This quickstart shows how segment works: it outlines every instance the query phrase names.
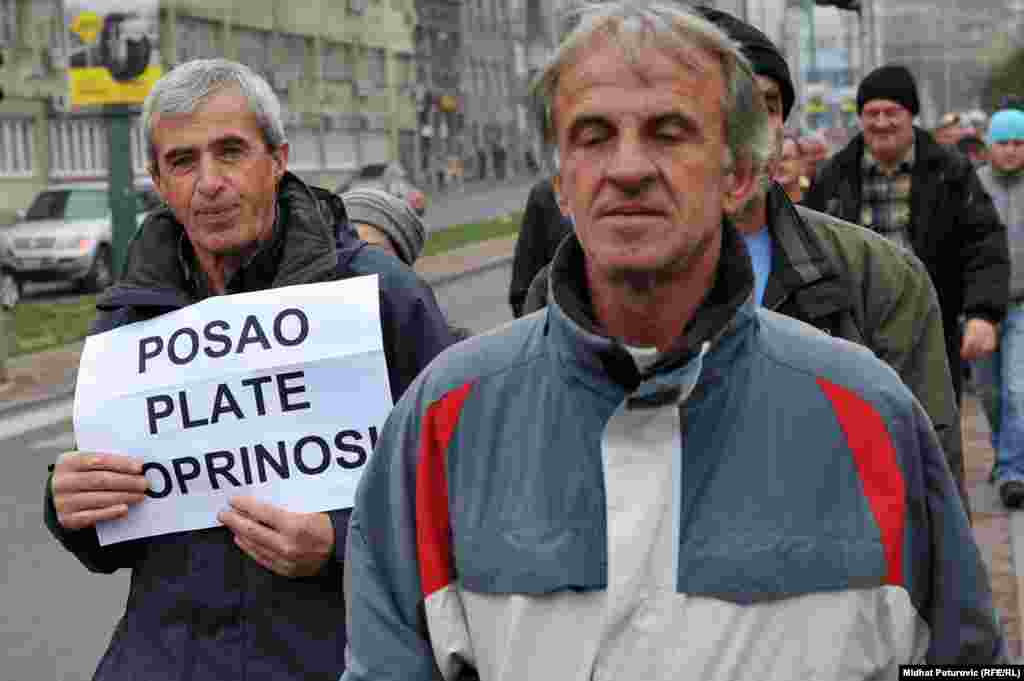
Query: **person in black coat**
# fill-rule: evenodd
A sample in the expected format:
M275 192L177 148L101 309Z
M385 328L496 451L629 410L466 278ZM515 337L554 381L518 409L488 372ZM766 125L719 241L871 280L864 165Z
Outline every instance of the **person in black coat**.
M558 245L567 234L572 231L572 225L560 212L551 177L538 181L530 191L515 249L509 293L509 302L515 317L522 316L524 303L531 283L538 272L551 261Z
M803 205L873 229L911 249L924 263L938 292L950 367L959 367L962 361L984 357L995 349L997 324L1003 319L1007 307L1010 269L1006 230L968 158L940 146L930 134L912 124L919 108L915 81L907 69L898 65L888 65L871 72L858 87L857 105L863 131L821 168L804 198ZM955 392L959 402L962 380L961 371L952 371Z

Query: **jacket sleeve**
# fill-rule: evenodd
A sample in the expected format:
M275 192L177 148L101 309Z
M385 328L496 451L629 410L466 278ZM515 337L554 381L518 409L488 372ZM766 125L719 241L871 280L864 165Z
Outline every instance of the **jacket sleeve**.
M987 664L1009 662L1009 653L993 598L989 577L962 506L956 502L953 482L929 423L920 406L915 402L916 439L919 444L920 455L914 457L920 467L920 477L911 472L908 478L909 502L908 517L914 520L914 539L921 543L918 551L912 548L905 563L927 588L916 590L915 600L920 598L919 613L930 626L930 639L925 661L930 664Z
M1010 267L1006 229L997 212L992 201L973 168L967 168L961 184L963 193L960 215L955 228L961 236L961 269L963 280L964 302L962 311L967 318L983 318L996 323L1002 321L1008 303Z
M64 548L74 554L79 561L92 572L110 574L121 568L129 568L135 565L146 539L142 539L101 546L95 528L87 528L79 530L67 530L59 523L51 489L52 472L46 479L44 491L44 523L50 532Z
M447 489L439 485L430 485L423 480L421 442L430 436L422 435L415 394L421 384L417 382L393 410L382 431L373 455L361 479L350 524L345 572L346 622L349 635L343 681L430 681L458 678L458 670L444 676L436 663L427 621L422 572L444 565L443 557L436 565L422 567L419 544L438 539L438 535L426 535L419 523L421 514L447 514L447 494L428 495L428 490Z
M137 560L146 540L142 539L101 546L95 528L87 528L79 530L68 530L61 525L58 519L51 488L52 473L46 477L44 489L44 523L50 532L64 548L74 554L79 561L92 572L103 573L112 573L119 569L132 567ZM110 310L100 309L89 331L90 336L142 319L132 308L116 308Z
M550 261L553 255L549 243L550 239L549 234L560 229L561 224L551 224L552 221L561 221L550 178L535 185L530 191L515 248L509 292L509 302L515 317L523 316L523 305L531 283L539 270Z

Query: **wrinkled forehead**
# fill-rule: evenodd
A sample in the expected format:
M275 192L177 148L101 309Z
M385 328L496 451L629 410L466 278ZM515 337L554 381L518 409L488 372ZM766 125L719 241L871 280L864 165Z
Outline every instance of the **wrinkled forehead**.
M673 38L647 33L598 31L581 40L570 53L561 71L560 88L565 85L565 77L570 73L578 77L582 74L599 76L601 70L616 64L631 71L634 76L645 82L668 78L692 78L722 76L721 65L710 51L695 44L677 37Z

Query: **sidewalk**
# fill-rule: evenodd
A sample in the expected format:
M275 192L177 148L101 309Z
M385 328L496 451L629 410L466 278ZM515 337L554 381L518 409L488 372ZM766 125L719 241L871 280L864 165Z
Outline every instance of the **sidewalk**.
M74 383L83 341L66 346L28 355L13 357L6 362L8 380L0 385L0 417L42 403L71 396L74 391ZM414 269L432 286L442 285L460 277L503 265L511 260L516 238L511 236L473 244L441 254L420 258Z
M976 397L965 392L962 418L965 464L965 477L972 510L972 520L974 533L991 578L994 600L1001 616L1011 655L1019 661L1022 655L1022 615L1024 608L1021 599L1024 594L1024 548L1020 539L1024 522L1024 512L1010 513L1000 502L994 486L987 481L994 459L994 454L989 439L989 428Z

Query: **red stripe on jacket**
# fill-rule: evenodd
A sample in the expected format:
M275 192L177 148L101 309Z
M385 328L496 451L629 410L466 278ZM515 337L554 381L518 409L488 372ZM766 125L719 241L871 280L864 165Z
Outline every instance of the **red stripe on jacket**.
M903 585L903 564L902 559L905 522L905 487L903 475L898 463L895 449L883 419L873 406L851 391L820 377L819 385L832 404L847 441L853 453L858 473L870 507L880 530L887 562L886 584Z
M419 458L416 470L416 521L417 551L422 591L425 598L448 584L452 577L451 541L446 462L446 451L472 384L467 384L448 393L428 408L425 415L421 435Z

